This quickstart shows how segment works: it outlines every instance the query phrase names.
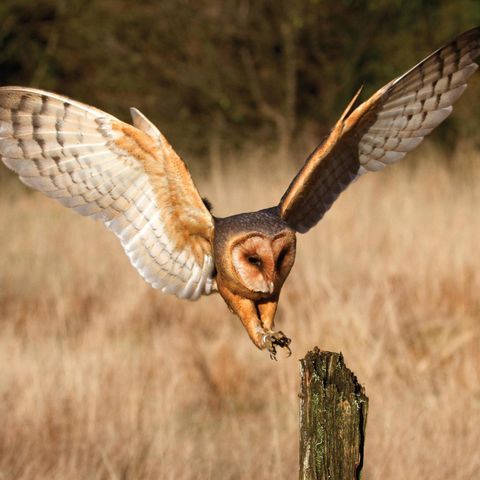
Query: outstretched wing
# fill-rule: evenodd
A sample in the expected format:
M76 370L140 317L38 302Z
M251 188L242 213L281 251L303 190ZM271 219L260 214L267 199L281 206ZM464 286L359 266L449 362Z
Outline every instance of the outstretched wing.
M118 236L131 262L145 280L155 287L183 298L195 299L211 292L213 265L211 243L213 220L194 185L187 168L155 126L136 110L132 108L133 126L122 122L112 116L94 108L58 95L38 90L18 87L1 87L0 92L0 159L20 176L23 183L54 198L83 215L102 220L106 226Z
M341 192L358 176L368 171L376 171L404 157L406 153L418 146L424 138L451 113L453 104L462 94L466 88L468 79L478 67L474 60L480 55L480 28L476 28L462 34L449 44L439 49L406 73L380 89L368 100L352 111L353 100L324 142L312 153L283 196L279 206L281 216L292 228L302 233L306 232L320 220Z

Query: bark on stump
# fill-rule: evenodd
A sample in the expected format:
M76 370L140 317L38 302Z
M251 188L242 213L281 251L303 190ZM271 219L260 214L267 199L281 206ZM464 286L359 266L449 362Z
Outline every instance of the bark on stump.
M360 478L362 468L368 405L368 399L363 388L358 382L355 376L345 365L342 354L331 352L323 352L316 348L301 359L300 422L300 480L352 480Z

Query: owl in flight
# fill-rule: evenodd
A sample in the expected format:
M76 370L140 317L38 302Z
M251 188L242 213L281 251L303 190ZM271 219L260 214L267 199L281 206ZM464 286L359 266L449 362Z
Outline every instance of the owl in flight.
M308 158L276 206L255 212L242 213L224 218L214 217L198 192L186 166L157 128L138 110L131 108L132 126L100 110L49 92L24 87L0 87L0 158L27 185L46 194L83 215L98 219L117 235L132 264L144 279L157 289L190 300L218 291L232 312L239 317L253 342L260 349L266 349L274 359L278 347L289 349L290 340L282 332L274 330L274 319L281 289L294 263L296 248L296 233L305 233L319 221L341 192L359 176L369 171L376 171L402 158L451 113L453 104L466 89L468 79L478 67L474 60L480 55L480 27L466 32L375 93L367 101L356 106L359 93L354 97L329 134Z

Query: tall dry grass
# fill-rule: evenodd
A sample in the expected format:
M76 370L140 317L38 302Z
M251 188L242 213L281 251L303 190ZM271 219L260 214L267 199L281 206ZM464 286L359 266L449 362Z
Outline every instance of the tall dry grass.
M458 150L448 164L436 150L423 147L416 156L379 174L367 176L348 189L316 229L299 239L297 263L283 291L277 325L293 338L294 356L275 363L253 347L241 326L217 295L186 304L148 288L133 270L115 238L99 225L63 209L52 201L4 182L0 197L0 479L292 479L297 477L298 358L315 345L344 353L346 361L365 385L370 399L365 469L365 479L475 480L480 470L480 179L480 155L469 149ZM243 167L215 168L199 183L216 206L216 215L261 208L277 201L294 170L282 162L256 155Z

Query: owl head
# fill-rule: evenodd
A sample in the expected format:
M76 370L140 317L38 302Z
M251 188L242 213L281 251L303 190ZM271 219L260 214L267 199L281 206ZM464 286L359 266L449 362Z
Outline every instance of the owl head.
M231 253L232 270L243 285L252 292L264 294L272 294L278 292L293 266L295 254L295 236L288 232L283 232L272 237L257 233L250 234L235 241L232 246Z
M228 281L230 290L251 296L265 297L278 294L294 263L296 239L294 231L282 222L274 221L271 216L266 217L260 212L255 212L248 218L237 218L235 222L220 223L217 227L217 248L222 251L214 257L223 259L217 266L217 270L223 281Z

